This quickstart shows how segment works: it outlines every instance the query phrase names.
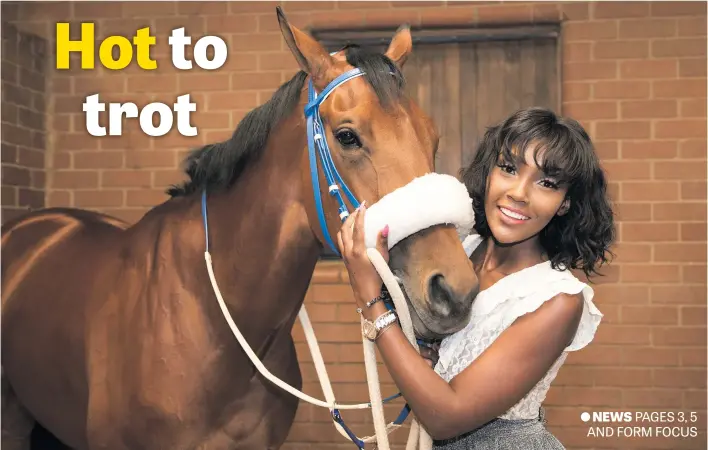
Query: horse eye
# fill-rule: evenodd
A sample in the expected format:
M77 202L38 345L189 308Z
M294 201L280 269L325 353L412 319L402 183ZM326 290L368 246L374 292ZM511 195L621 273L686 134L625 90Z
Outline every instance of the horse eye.
M361 147L361 144L357 135L353 131L349 130L341 130L336 133L336 138L342 147L347 148Z

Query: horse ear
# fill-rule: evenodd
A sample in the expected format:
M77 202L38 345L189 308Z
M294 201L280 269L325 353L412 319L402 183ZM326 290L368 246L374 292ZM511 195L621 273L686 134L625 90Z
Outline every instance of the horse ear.
M407 23L400 26L394 35L386 52L385 55L401 68L405 63L412 50L412 39L410 31L410 27Z
M310 36L289 23L279 5L276 9L281 32L289 48L295 57L301 69L312 77L314 82L326 84L329 80L326 79L328 71L335 64L333 59L323 46Z

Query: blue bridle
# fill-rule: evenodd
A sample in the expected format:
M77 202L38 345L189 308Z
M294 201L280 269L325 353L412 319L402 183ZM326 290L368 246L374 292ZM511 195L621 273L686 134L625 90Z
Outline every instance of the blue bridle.
M339 256L340 254L330 235L325 218L320 189L318 167L318 156L322 166L329 194L337 200L340 220L344 222L350 214L341 193L342 190L354 209L358 207L359 203L338 172L332 158L325 134L325 129L319 112L319 108L321 104L335 88L352 79L362 76L366 73L357 67L342 74L329 83L318 96L315 89L311 78L308 84L308 102L304 109L305 116L307 120L307 137L310 168L315 204L319 222L325 241L332 251ZM365 444L345 424L338 409L334 409L330 412L334 420L343 428L355 445L362 450ZM410 411L409 405L405 403L398 417L393 421L396 425L404 422ZM399 393L382 400L386 403L402 395ZM387 304L388 309L392 309L393 305Z
M332 251L339 256L339 252L330 235L326 222L320 191L317 157L319 157L328 187L329 194L335 198L339 205L338 210L340 219L343 223L349 215L349 211L345 203L340 190L344 193L354 208L358 207L359 203L339 174L332 159L331 152L328 146L325 133L325 128L322 122L319 110L321 104L335 88L349 80L364 75L362 69L356 68L342 74L329 83L323 91L318 96L310 78L308 88L308 102L304 110L307 121L307 135L310 169L316 209L320 225L325 241Z

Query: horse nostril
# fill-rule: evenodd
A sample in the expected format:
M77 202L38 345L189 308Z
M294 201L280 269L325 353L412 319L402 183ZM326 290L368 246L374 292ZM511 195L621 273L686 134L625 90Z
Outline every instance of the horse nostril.
M432 310L442 316L446 316L450 314L452 306L455 300L454 292L446 281L444 276L440 274L437 274L430 277L428 284L428 291Z

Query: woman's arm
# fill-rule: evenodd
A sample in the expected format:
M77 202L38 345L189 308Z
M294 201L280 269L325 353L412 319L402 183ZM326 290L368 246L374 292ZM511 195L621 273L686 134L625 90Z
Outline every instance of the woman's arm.
M432 370L408 342L400 327L394 325L382 333L376 342L389 372L419 420L432 436L437 439L450 438L474 429L501 415L524 397L545 375L575 335L582 310L582 296L561 294L548 301L536 311L520 318L499 336L495 342L464 370L448 383Z
M400 327L396 324L383 331L376 342L383 359L393 379L419 420L434 439L450 438L474 429L502 414L525 396L544 376L574 337L583 309L582 295L560 294L547 302L537 310L518 319L486 350L468 367L455 377L449 384L433 370L408 342ZM386 311L385 306L378 302L370 308L365 307L366 302L380 293L381 279L369 261L364 248L363 231L363 214L354 213L350 219L357 222L352 237L351 221L345 222L337 238L350 274L350 281L356 297L365 317L371 321Z

